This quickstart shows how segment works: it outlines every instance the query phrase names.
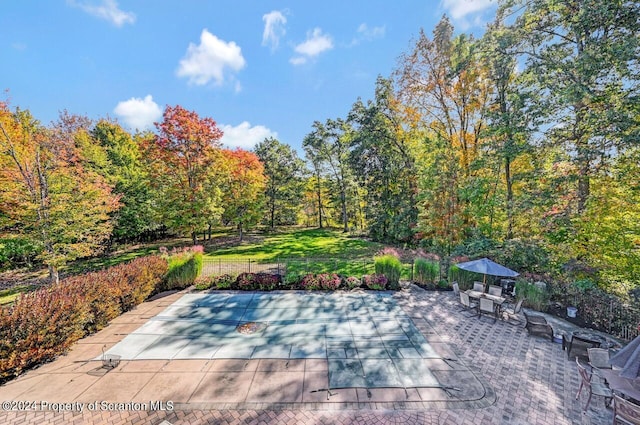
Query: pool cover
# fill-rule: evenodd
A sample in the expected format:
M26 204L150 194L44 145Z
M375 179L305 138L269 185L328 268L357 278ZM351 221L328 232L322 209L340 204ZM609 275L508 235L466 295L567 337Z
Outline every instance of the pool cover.
M204 294L187 294L111 348L107 353L121 356L121 360L168 359L220 359L224 358L247 359L328 359L329 388L366 387L440 387L438 381L426 365L429 359L441 359L403 310L398 306L391 293L326 293L280 292L258 293L217 292Z

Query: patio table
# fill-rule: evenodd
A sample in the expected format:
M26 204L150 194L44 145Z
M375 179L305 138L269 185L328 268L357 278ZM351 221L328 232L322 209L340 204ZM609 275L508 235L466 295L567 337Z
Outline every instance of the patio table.
M621 393L628 397L632 398L639 402L640 402L640 378L632 379L626 378L619 376L620 370L603 369L599 369L600 374L607 382L611 390Z
M492 300L496 306L496 314L498 317L502 317L501 313L501 309L502 305L506 300L506 298L494 295L489 294L484 292L475 291L471 290L466 291L470 298L478 299L482 298L486 298Z

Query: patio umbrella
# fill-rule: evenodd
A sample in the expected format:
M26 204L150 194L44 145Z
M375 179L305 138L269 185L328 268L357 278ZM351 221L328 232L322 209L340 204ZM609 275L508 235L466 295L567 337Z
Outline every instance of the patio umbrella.
M486 275L505 277L515 277L520 274L487 258L482 258L480 259L456 264L457 268L467 271L484 274L483 283L486 283Z
M635 379L640 377L640 336L638 336L616 354L610 358L610 365L621 368L619 375L626 378Z
M456 264L457 267L463 270L479 273L486 275L505 277L515 277L520 274L493 261L486 258L482 258L480 259Z

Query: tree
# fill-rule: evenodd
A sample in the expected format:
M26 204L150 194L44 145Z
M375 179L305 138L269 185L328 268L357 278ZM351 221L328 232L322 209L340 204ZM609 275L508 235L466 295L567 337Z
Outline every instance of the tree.
M100 250L104 241L109 238L113 227L110 215L119 208L118 197L112 193L112 189L102 176L93 170L87 159L86 141L89 121L85 118L62 113L59 120L49 128L45 128L26 111L17 110L12 113L7 103L0 103L0 176L1 188L0 197L3 213L10 218L19 232L41 243L43 248L40 258L49 270L50 280L58 282L59 268L74 259L92 255Z
M254 151L264 166L264 173L267 178L265 192L267 207L266 220L272 230L277 225L297 224L297 214L301 207L301 200L303 196L305 167L304 163L290 146L283 144L274 138L270 137L259 143Z
M487 76L487 69L477 56L477 44L473 38L466 35L453 36L453 27L445 15L436 27L430 40L422 30L410 53L403 55L396 75L399 87L398 97L416 117L414 123L424 129L425 171L422 175L421 200L421 225L423 233L434 240L441 253L448 255L452 247L474 232L482 218L490 214L491 206L489 193L492 189L491 178L484 173L478 165L486 139L484 134L488 101L491 93L491 86Z
M531 107L545 119L543 132L548 144L562 146L570 155L575 166L574 183L575 201L568 205L570 214L584 212L589 199L591 178L608 170L612 156L638 142L638 62L640 42L638 35L640 28L640 4L634 1L620 0L541 0L532 2L521 0L525 7L512 29L517 34L520 52L526 60L527 72L542 98ZM512 2L503 1L504 7L509 8Z
M349 231L348 200L348 194L353 182L353 178L349 164L350 152L350 142L352 135L352 131L348 123L341 119L334 120L328 119L325 125L316 120L313 124L314 130L306 136L303 142L303 146L314 166L318 171L322 167L328 172L336 189L337 199L340 206L342 227L344 232Z
M376 84L374 100L364 103L360 100L356 101L349 114L349 121L354 129L350 162L362 193L355 193L356 200L364 197L364 210L370 234L375 240L397 242L411 242L414 235L417 218L416 198L417 192L417 180L416 157L417 139L410 129L406 131L400 105L396 98L391 80L379 77Z
M535 92L526 89L525 81L517 71L516 38L513 32L508 30L504 23L506 10L501 8L480 42L480 59L487 64L488 78L493 88L487 116L488 125L486 135L491 141L487 147L487 157L490 168L492 159L498 162L497 167L502 169L504 188L504 201L502 205L506 216L506 239L514 238L514 230L517 212L524 213L517 210L518 200L514 189L518 182L524 182L526 175L523 169L517 170L517 160L534 151L528 140L538 120L526 114L526 105L536 100ZM530 157L525 162L532 162Z
M147 234L158 229L159 225L154 217L153 200L148 173L141 158L140 146L129 133L116 123L103 119L96 124L92 131L92 135L100 147L104 149L109 162L102 171L103 175L114 187L114 193L120 195L121 207L114 216L116 222L113 231L113 239L121 241L131 241L136 240Z
M244 230L258 222L263 212L263 203L266 178L264 174L264 168L258 157L254 153L239 149L233 150L223 150L224 163L227 169L223 190L224 210L223 219L236 225L239 233L239 240L243 241Z
M205 228L212 218L221 214L219 191L215 190L217 176L211 171L216 169L220 158L220 139L223 134L212 118L200 118L196 112L189 111L178 105L174 107L167 106L163 114L163 121L155 124L160 134L145 144L145 155L148 162L151 180L159 195L157 200L160 219L171 229L185 232L191 235L193 244L197 244L197 232Z

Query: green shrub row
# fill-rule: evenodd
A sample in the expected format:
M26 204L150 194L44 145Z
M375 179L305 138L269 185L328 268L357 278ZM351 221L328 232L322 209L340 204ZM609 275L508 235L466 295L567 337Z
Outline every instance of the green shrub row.
M0 384L37 365L50 360L63 353L77 340L106 326L110 320L129 310L146 299L161 283L167 271L167 261L159 256L150 256L141 258L100 271L72 277L63 280L57 284L28 293L22 294L12 305L0 308Z

